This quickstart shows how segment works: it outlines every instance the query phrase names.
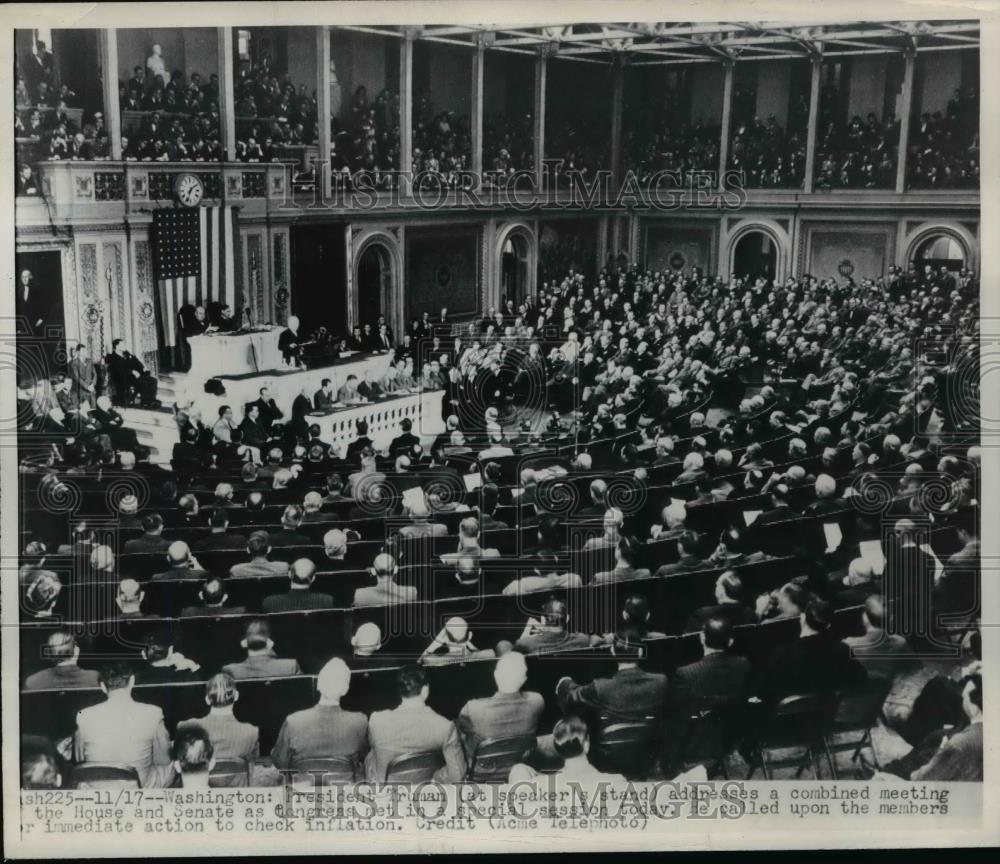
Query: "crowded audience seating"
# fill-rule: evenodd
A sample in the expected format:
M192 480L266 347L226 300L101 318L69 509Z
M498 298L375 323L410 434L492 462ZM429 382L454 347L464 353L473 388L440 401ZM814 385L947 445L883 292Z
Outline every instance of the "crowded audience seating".
M856 115L845 123L834 117L834 106L839 103L837 89L831 86L824 89L820 97L820 113L817 132L815 182L817 189L856 188L892 188L895 183L896 162L899 139L899 121L890 115L880 120L874 112L869 112L864 119Z
M944 116L939 112L925 112L911 126L908 149L907 182L909 188L961 188L978 189L980 180L979 123L979 92L977 86L965 89L957 88L949 102Z
M775 286L661 274L632 267L566 276L517 309L512 305L448 333L453 365L426 373L447 389L447 431L432 441L401 437L380 454L361 438L349 452L309 450L275 426L262 460L238 439L195 436L170 466L150 464L97 430L77 445L44 440L22 454L21 625L22 734L68 758L64 740L78 731L77 711L105 703L94 672L109 660L126 661L136 677L131 699L162 709L165 735L176 738L180 721L201 717L218 672L235 669L236 718L259 728L259 762L271 775L248 773L246 782L281 782L297 771L323 773L310 759L284 764L290 713L330 704L365 715L372 743L383 713L426 692L427 704L460 739L476 727L470 703L502 694L539 693L539 712L522 733L485 745L486 733L464 742L465 762L454 769L448 743L401 753L413 769L500 782L524 759L537 771L560 771L565 726L583 715L598 770L630 777L671 776L697 763L725 776L738 763L747 774L813 769L826 758L826 777L871 769L941 779L982 779L974 760L947 777L908 719L912 757L881 767L871 738L889 687L930 646L966 644L978 621L979 421L948 399L960 363L974 356L979 286L926 296L927 283L805 278ZM944 686L950 701L972 693L962 728L981 719L981 681L972 670ZM736 677L713 696L691 666L714 653L725 656ZM905 663L849 651L887 636ZM523 413L525 378L542 381L546 409ZM626 683L638 675L660 696L632 705ZM926 589L934 618L914 618L908 598ZM270 674L247 678L237 672L254 650ZM119 691L127 677L113 670L100 679ZM487 775L476 757L480 749L498 760ZM52 416L24 420L54 434ZM179 430L201 425L181 407ZM346 755L329 742L327 768ZM357 778L361 769L348 759L338 771ZM200 452L212 467L190 471ZM341 661L350 681L335 687Z

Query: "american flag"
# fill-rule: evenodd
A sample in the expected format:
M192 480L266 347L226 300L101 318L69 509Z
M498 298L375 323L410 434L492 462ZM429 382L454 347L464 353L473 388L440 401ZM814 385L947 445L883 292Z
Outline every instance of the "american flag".
M156 210L153 215L153 228L157 282L162 330L163 346L172 348L177 342L178 312L185 304L202 305L216 300L236 310L236 260L235 245L238 241L237 207L223 205L186 209L176 208Z

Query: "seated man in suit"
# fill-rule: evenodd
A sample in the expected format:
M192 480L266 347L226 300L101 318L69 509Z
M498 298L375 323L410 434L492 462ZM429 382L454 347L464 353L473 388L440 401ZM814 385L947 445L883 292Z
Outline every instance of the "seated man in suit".
M313 405L315 410L320 411L324 411L332 408L335 398L332 386L332 380L329 378L322 379L320 389L315 392L313 399Z
M765 702L775 702L786 696L823 691L831 691L863 682L866 676L864 668L851 656L850 649L830 634L831 604L822 600L811 600L800 617L800 637L793 642L776 646L771 656L760 669L756 691Z
M302 674L298 661L293 658L278 658L275 652L268 622L263 619L255 619L248 623L241 645L248 653L244 661L228 664L222 669L236 679L283 677Z
M284 510L281 521L282 530L278 532L269 538L272 547L306 546L310 544L309 538L298 530L301 525L304 514L302 507L298 505L288 505Z
M729 653L732 643L732 627L729 621L721 616L713 616L706 621L699 636L703 649L703 658L676 670L670 684L670 703L672 707L685 711L733 702L742 702L747 698L751 684L751 666L747 658Z
M118 609L118 617L122 619L151 618L158 618L159 616L143 612L141 607L146 594L135 579L127 578L120 581L115 598L115 602Z
M471 558L476 561L482 558L500 558L500 551L494 548L483 548L480 544L480 530L479 521L474 517L469 516L462 520L459 526L459 541L457 551L440 555L441 561L445 563L456 562L463 558Z
M50 668L43 669L28 676L24 683L24 690L84 688L93 688L99 686L99 674L96 670L84 669L78 666L80 648L71 632L67 631L57 631L49 634L44 651L47 661L52 664Z
M648 578L650 574L648 569L635 567L639 551L639 544L632 538L621 536L615 548L615 566L612 570L596 573L594 579L594 584L629 581Z
M212 676L205 684L205 701L209 709L207 715L182 721L177 726L178 734L187 727L197 725L204 729L209 735L215 749L216 758L222 759L241 758L254 761L259 755L259 731L256 726L236 720L233 709L239 697L234 677L227 673L223 672Z
M228 532L230 522L229 511L223 508L218 508L213 511L209 520L210 533L195 543L195 550L200 552L205 551L225 549L237 549L247 544L247 538L242 535Z
M308 609L324 609L333 608L333 599L331 595L310 590L315 578L316 567L310 559L301 558L293 562L289 568L290 589L286 593L268 596L264 599L262 607L265 613L287 612Z
M168 785L173 776L169 751L170 743L161 707L136 701L131 697L135 679L130 665L120 659L105 666L100 672L100 686L108 698L104 702L82 710L76 716L77 725L74 743L74 755L77 762L94 762L117 763L135 767L143 788L161 788Z
M135 669L136 680L139 684L184 683L204 680L204 675L200 674L200 664L182 654L174 649L172 627L164 625L146 633L145 644L141 652L144 663L138 664Z
M410 523L399 529L399 536L408 539L423 537L441 537L447 535L447 525L430 521L431 512L425 496L416 496L407 508L404 504L404 513L410 517Z
M259 530L253 532L248 539L246 548L251 560L233 565L230 569L230 576L239 578L254 577L285 576L288 571L288 563L268 560L271 549L270 538L266 531Z
M630 721L639 722L651 717L657 718L662 714L668 690L668 682L665 675L643 671L638 664L643 654L642 643L644 631L625 626L617 635L611 650L619 664L616 672L611 678L598 678L585 685L576 684L570 677L562 677L556 685L556 695L565 716L576 714L586 721L593 735L599 731L603 717L612 722ZM546 756L550 755L550 748L540 741L539 746Z
M377 555L369 571L376 580L376 585L359 588L354 593L353 606L378 606L402 603L413 602L417 600L417 586L400 586L393 580L399 569L394 559L390 554L382 553Z
M241 615L246 613L246 608L242 606L225 606L228 596L223 578L215 576L208 576L198 594L202 604L184 607L180 612L180 617L205 617Z
M143 532L142 536L125 542L124 549L125 554L156 552L165 552L170 545L169 541L162 537L164 522L162 516L156 513L146 513L141 520Z
M361 404L368 400L359 392L358 385L359 384L357 375L353 374L349 374L346 379L344 384L338 389L336 401L345 405L352 405Z
M261 418L261 408L257 401L245 405L244 416L238 427L242 444L255 449L259 452L267 446L268 432Z
M167 570L156 574L151 578L156 581L165 580L182 580L203 579L208 575L191 553L187 543L178 539L169 545L166 556L169 565Z
M981 671L966 677L962 683L962 708L968 720L967 724L958 731L944 737L939 748L927 763L910 774L910 779L914 781L983 781L983 684Z
M318 703L311 708L291 713L283 723L271 753L273 764L280 769L295 769L303 760L341 756L351 757L360 760L368 749L369 724L364 714L342 710L340 703L349 690L351 674L348 665L340 658L333 658L323 667L317 677Z
M494 671L497 692L491 697L469 700L462 709L455 721L449 740L449 746L459 745L455 750L456 756L461 755L466 765L470 764L480 742L486 739L507 738L522 736L535 737L544 709L544 699L539 693L521 691L527 677L527 668L524 655L512 650L498 659Z
M397 456L403 453L408 453L416 445L420 443L420 438L412 433L412 420L409 418L404 418L400 423L401 434L392 439L389 449L390 456Z
M582 633L572 633L568 631L569 617L566 605L563 601L555 597L550 597L542 607L542 614L539 619L529 618L521 635L515 644L514 649L523 654L531 654L578 650L589 647L591 637Z
M722 617L733 626L757 623L757 616L754 610L745 604L743 584L737 573L731 570L726 570L716 579L714 592L717 605L698 608L690 615L684 627L685 634L699 631L707 620L714 617Z
M869 678L875 677L890 680L918 664L906 639L901 635L886 632L884 624L885 610L882 596L874 593L865 600L862 615L862 620L865 631L863 635L847 637L842 641L850 650L852 655L864 667Z
M452 723L434 711L426 703L430 692L424 671L414 664L400 669L397 681L400 703L396 709L373 712L370 719L368 733L371 748L365 763L367 781L374 783L385 782L387 770L393 758L405 754L438 751L443 753L447 767L441 772L442 778L455 782L462 780L464 763L456 750L457 742L449 748L448 743L453 728Z
M197 724L192 724L178 730L171 750L172 768L179 777L181 787L187 789L209 789L209 778L216 761L212 741L207 731Z
M684 531L677 542L678 561L662 565L656 572L656 577L662 577L705 569L710 569L710 565L703 561L700 555L702 540L695 531Z

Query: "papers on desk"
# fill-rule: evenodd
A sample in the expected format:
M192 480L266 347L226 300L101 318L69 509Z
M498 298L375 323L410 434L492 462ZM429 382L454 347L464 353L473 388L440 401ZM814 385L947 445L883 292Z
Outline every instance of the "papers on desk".
M344 350L339 353L341 358L353 356L355 354L360 352L350 350Z
M764 511L758 510L743 511L743 517L747 527L751 526L761 514Z
M868 540L859 542L860 557L871 565L874 572L878 575L883 574L885 563L885 557L880 540Z
M482 475L478 472L473 472L468 474L464 475L464 480L467 491L470 492L474 491L482 486Z
M824 532L827 544L826 552L831 553L837 550L840 546L843 540L842 532L838 522L823 523Z

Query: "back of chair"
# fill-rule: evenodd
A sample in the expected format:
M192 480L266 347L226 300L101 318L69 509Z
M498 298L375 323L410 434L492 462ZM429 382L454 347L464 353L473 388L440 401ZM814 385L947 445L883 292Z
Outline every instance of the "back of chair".
M652 767L652 749L656 735L656 717L647 717L641 720L626 721L604 716L600 719L600 731L597 744L592 750L590 760L602 770L614 773L632 774L643 770L643 766Z
M445 766L444 754L439 750L400 754L392 758L387 766L385 783L418 784L432 780L437 771Z
M805 746L823 737L829 727L836 701L835 697L828 693L813 693L788 696L778 702L770 709L768 717L762 724L757 742L764 748L771 749L798 747Z
M347 783L354 782L357 773L358 757L352 755L305 759L297 763L294 769L288 769L282 772L286 776L286 781L296 786L305 785L317 786L321 787L337 783Z
M217 759L211 771L208 784L213 787L224 787L245 786L249 785L249 766L246 759L239 757Z
M137 770L132 766L115 763L81 763L73 767L69 781L69 787L75 789L105 789L136 788L140 787L140 780Z
M665 754L665 761L674 767L683 768L702 763L719 763L736 748L743 729L746 715L744 702L737 702L692 710L683 723L683 730L672 747Z
M479 742L469 762L468 779L478 783L505 782L513 766L522 761L535 749L536 741L535 736L517 736L505 738L487 738Z
M877 721L883 705L892 686L892 679L876 676L870 676L865 682L852 688L839 691L836 709L833 715L831 732L871 728Z

